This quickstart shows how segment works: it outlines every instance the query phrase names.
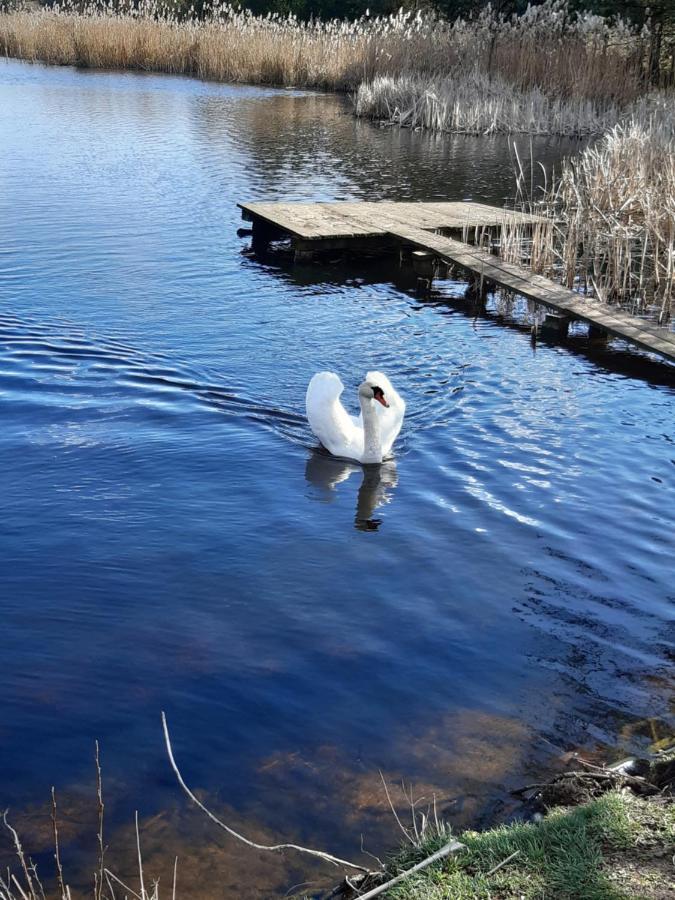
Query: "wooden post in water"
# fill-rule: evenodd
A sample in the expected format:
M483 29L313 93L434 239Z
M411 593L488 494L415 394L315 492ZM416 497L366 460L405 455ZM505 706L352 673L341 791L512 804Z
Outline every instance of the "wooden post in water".
M567 337L571 317L555 313L547 312L538 332L545 337L563 339Z
M256 255L264 255L267 249L272 236L271 230L264 220L256 217L252 223L252 241L251 246Z
M415 273L422 278L432 279L435 273L435 259L433 253L425 251L416 250L412 252L412 263Z
M488 289L485 279L477 276L470 276L468 285L465 292L465 296L472 306L480 310L484 309L487 301Z
M602 327L591 324L589 324L588 331L588 336L589 340L599 344L606 343L609 337L608 332Z

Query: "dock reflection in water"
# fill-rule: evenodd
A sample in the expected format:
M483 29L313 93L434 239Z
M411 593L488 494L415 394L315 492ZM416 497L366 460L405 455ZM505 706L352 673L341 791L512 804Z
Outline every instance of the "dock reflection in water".
M306 480L312 485L319 488L321 492L317 499L330 502L338 485L348 480L354 472L360 472L362 477L357 496L354 524L357 529L363 531L376 531L382 523L382 519L373 517L376 510L392 501L394 488L398 485L398 474L394 460L388 460L380 464L364 465L330 456L326 451L318 449L312 451L306 463L305 474Z

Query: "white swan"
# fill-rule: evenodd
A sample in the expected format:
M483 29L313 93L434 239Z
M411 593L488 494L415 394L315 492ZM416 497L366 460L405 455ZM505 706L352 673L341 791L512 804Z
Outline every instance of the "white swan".
M326 449L333 455L368 464L381 463L389 453L402 425L405 409L405 403L395 390L386 376L379 372L369 372L357 391L362 412L359 417L349 416L340 400L344 387L339 377L332 372L319 372L312 377L307 390L306 407L310 428Z

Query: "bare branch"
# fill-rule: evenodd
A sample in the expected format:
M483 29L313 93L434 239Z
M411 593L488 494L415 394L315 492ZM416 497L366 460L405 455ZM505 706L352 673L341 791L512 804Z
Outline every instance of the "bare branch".
M174 758L165 714L162 711L162 721L167 752L170 763L180 785L189 798L217 825L233 837L254 849L273 852L280 852L284 850L294 850L323 860L337 866L345 867L368 873L368 869L362 866L321 851L312 849L289 843L274 845L262 845L248 839L221 821L199 800L186 784L178 768Z
M142 856L141 854L140 837L138 819L138 810L135 813L135 826L138 862L141 897L146 900L147 896L144 884Z
M104 856L103 833L104 807L102 792L102 778L100 762L99 743L96 739L95 746L96 782L97 794L98 816L98 873L95 882L95 895L94 900L103 900L103 876Z
M104 871L109 883L111 878L121 886L124 890L129 892L129 894L137 900L145 900L145 898L140 896L127 885L123 882L112 872L109 869L105 868Z
M359 900L369 900L385 892L406 879L410 876L424 869L430 865L446 857L451 853L456 852L466 847L458 841L452 840L432 855L389 881L371 890L364 894L360 895Z
M3 823L12 835L16 851L22 867L26 881L27 887L30 892L30 900L37 898L27 862L18 834L15 830L9 823L7 819L7 809L3 815ZM21 891L22 895L26 896L21 888L16 878L11 876Z
M365 850L364 844L363 833L360 836L360 848L362 853L369 856L375 860L378 864L381 869L384 870L385 866L382 860L378 857L370 852Z

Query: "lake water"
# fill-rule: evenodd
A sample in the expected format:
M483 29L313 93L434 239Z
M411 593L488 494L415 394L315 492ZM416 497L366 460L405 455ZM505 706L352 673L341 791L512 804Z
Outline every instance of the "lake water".
M266 857L223 838L182 797L166 761L159 711L166 710L183 775L225 819L258 840L295 840L356 858L361 844L378 854L399 840L383 794L379 769L395 795L402 779L459 827L509 815L509 789L555 768L570 749L605 759L643 748L668 733L672 646L675 373L619 346L594 351L580 338L564 346L537 346L495 303L481 316L468 314L462 284L446 281L431 302L421 302L394 262L296 268L242 255L238 199L472 199L500 204L512 191L512 167L505 139L436 138L357 123L339 97L218 85L171 77L80 71L4 62L0 66L0 493L3 511L0 527L0 804L22 828L25 846L50 871L50 834L43 807L53 784L61 796L63 854L75 885L86 879L94 850L93 741L102 745L110 864L126 875L133 870L132 812L139 810L148 869L165 883L177 852L183 897L278 898L298 882L329 883L336 876L294 857ZM311 374L325 367L342 375L349 405L367 368L385 370L409 406L393 462L370 472L317 454L302 409ZM533 153L549 166L574 147L538 140Z

